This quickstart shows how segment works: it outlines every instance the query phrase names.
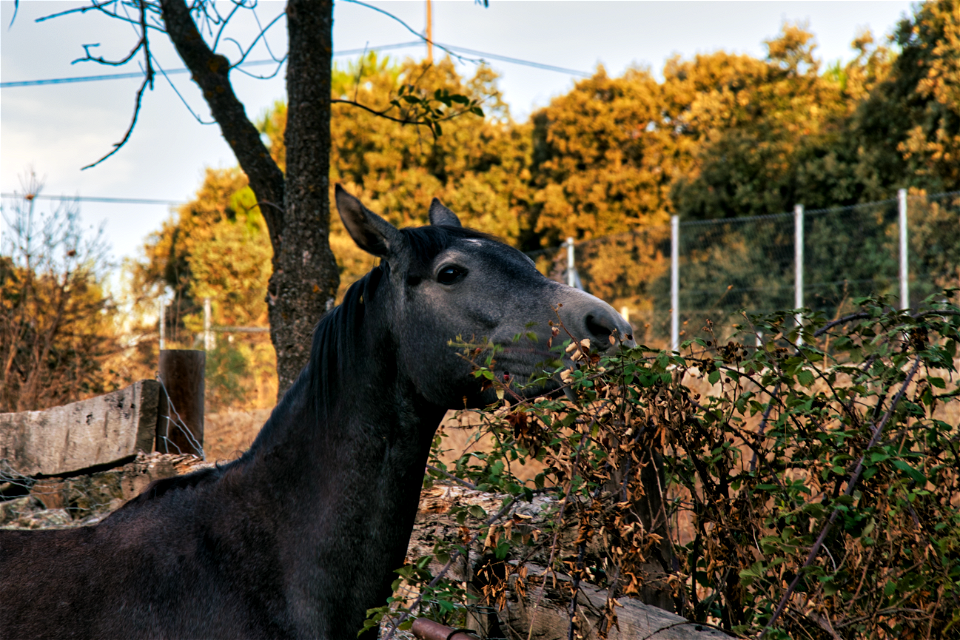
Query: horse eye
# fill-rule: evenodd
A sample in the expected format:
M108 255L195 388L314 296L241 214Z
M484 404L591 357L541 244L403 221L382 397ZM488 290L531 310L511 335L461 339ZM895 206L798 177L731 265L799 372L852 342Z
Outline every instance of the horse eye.
M447 266L440 270L437 276L437 280L440 284L447 285L453 284L461 279L466 275L467 271L461 267L453 266Z

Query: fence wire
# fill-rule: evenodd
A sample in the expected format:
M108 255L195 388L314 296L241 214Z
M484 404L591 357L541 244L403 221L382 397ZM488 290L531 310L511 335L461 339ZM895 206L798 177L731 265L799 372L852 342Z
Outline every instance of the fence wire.
M679 341L697 336L724 339L747 322L745 313L769 313L796 308L796 230L794 212L719 220L679 222ZM900 304L900 234L898 198L803 212L802 307L831 318L851 308L856 298L874 295L889 295L893 304ZM575 243L575 268L584 289L612 304L631 321L638 341L656 349L671 346L671 229L665 225ZM960 286L960 192L907 196L909 302L911 306L950 287ZM567 282L567 247L563 246L530 253L543 273L556 280Z

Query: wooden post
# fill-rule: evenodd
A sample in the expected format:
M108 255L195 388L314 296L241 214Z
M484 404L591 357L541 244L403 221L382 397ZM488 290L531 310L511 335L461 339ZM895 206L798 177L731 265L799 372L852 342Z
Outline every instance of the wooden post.
M427 52L427 61L431 66L433 63L433 45L432 22L432 13L431 0L426 0L426 30Z
M204 390L205 351L196 350L162 350L159 359L159 375L161 386L155 450L165 453L189 453L203 458Z

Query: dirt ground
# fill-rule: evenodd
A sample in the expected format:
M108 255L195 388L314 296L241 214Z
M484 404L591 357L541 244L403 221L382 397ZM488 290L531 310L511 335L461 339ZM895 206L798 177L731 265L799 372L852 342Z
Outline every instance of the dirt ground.
M203 444L206 460L211 461L231 461L240 456L252 443L259 431L270 415L272 409L259 409L261 410L227 412L214 414L206 414L204 421L204 440Z

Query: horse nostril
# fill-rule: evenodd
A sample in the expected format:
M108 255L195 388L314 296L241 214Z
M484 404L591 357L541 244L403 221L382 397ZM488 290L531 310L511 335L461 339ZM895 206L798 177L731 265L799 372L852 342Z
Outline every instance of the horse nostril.
M585 325L592 343L598 348L603 349L609 345L609 338L617 328L614 319L605 314L599 314L589 313L585 319Z

